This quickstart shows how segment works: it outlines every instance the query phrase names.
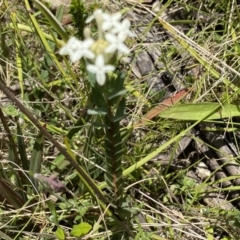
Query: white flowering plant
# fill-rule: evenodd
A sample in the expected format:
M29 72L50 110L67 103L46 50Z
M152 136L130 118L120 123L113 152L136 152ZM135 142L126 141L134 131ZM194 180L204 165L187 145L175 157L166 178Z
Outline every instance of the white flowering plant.
M78 61L83 57L86 63L87 71L95 75L95 81L90 80L94 88L96 82L100 86L104 86L106 82L107 74L112 72L115 70L115 66L116 54L121 53L128 54L130 51L124 42L129 35L131 37L135 35L130 31L130 22L128 19L124 19L121 23L121 13L119 12L111 15L107 13L103 13L101 9L99 9L94 11L93 15L86 20L86 23L90 23L91 21L96 20L97 25L98 29L98 40L93 40L90 35L90 29L85 27L84 31L85 39L82 41L74 37L70 37L66 45L61 48L59 52L62 55L69 55L71 61L74 63Z
M127 19L121 20L123 15L119 12L113 14L105 13L100 9L96 9L93 13L86 21L86 24L89 24L95 20L98 30L98 38L94 39L91 35L90 28L86 27L83 32L84 39L80 40L73 36L69 38L66 44L59 50L59 54L64 55L68 55L72 63L76 63L80 60L83 60L87 74L88 79L91 87L91 94L92 106L88 106L87 113L91 115L98 115L101 120L101 124L105 133L105 141L106 169L106 181L108 185L114 193L115 204L120 205L123 198L123 186L121 162L123 155L123 146L120 131L120 121L124 118L125 110L125 100L124 96L126 92L124 88L125 73L117 71L116 67L119 54L129 54L130 50L125 43L126 38L135 36L130 29L130 21Z

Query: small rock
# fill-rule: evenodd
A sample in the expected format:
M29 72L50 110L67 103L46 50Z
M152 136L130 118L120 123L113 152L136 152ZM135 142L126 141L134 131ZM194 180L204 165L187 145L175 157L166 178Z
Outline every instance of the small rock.
M197 167L196 172L197 176L200 178L204 180L205 179L209 177L210 175L211 177L211 172L205 164L206 163L200 162Z

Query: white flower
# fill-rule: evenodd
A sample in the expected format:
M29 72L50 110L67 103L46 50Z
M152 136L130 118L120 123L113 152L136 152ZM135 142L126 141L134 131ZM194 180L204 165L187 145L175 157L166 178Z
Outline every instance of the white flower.
M129 48L122 42L126 39L120 38L123 37L119 35L117 36L110 33L106 33L105 36L106 40L108 41L110 45L107 47L105 52L107 53L111 53L117 51L115 50L119 50L120 52L128 54L129 52Z
M73 63L84 57L91 59L95 57L95 55L89 48L93 45L94 41L93 39L89 38L83 41L81 41L74 37L71 37L65 46L64 46L60 49L59 54L64 55L69 55L71 60Z
M90 23L94 18L95 20L98 16L102 16L103 14L102 9L98 9L94 11L93 15L91 15L91 16L87 18L86 23Z
M118 23L117 25L116 23L114 30L113 28L111 32L114 34L118 34L121 39L123 39L123 41L128 37L126 36L133 37L136 35L134 33L130 31L130 26L131 24L129 20L128 19L124 19L123 21Z
M102 16L103 20L102 26L102 30L105 31L109 30L120 24L120 22L122 14L119 12L116 13L111 15L106 13L105 12Z
M106 80L106 73L114 71L115 67L111 65L105 65L104 60L104 59L103 55L99 55L96 57L95 64L96 65L90 65L92 64L87 65L87 69L88 71L96 74L96 79L99 85L103 86Z

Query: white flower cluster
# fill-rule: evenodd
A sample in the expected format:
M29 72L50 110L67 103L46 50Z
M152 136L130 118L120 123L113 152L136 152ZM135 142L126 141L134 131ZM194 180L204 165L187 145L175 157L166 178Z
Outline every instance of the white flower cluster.
M118 12L112 15L105 13L103 13L101 9L97 9L99 10L94 11L93 15L86 20L86 23L90 23L91 21L95 19L97 23L99 34L98 40L94 41L91 37L87 36L85 40L81 41L74 37L72 37L68 40L67 44L60 49L59 53L62 55L69 55L70 59L73 63L79 60L83 57L88 60L87 63L87 69L88 71L96 74L96 79L98 84L102 86L106 80L106 73L114 71L115 67L111 64L109 64L109 56L113 56L118 51L122 53L129 54L129 48L123 43L129 35L131 37L135 36L130 30L130 21L127 19L125 19L121 22L122 13Z

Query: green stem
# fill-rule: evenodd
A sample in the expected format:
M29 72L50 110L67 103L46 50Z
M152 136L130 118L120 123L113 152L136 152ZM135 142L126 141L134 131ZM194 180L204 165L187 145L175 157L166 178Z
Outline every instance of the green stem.
M115 202L118 206L121 205L121 202L123 194L123 190L122 169L122 159L123 153L122 138L121 140L119 121L115 122L112 121L113 117L113 115L111 109L111 105L109 105L108 109L108 113L105 117L106 132L105 145L106 156L107 166L106 177L106 181L109 187L111 187L114 193Z

